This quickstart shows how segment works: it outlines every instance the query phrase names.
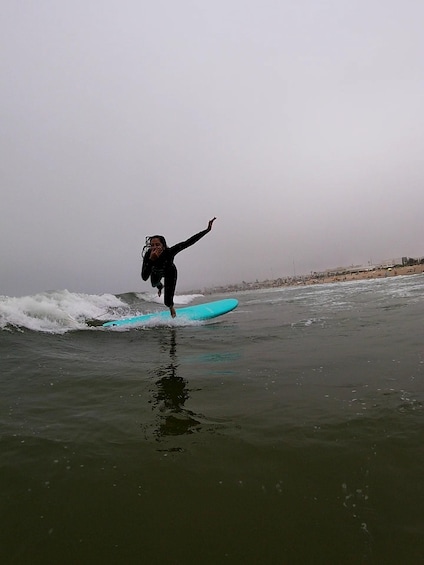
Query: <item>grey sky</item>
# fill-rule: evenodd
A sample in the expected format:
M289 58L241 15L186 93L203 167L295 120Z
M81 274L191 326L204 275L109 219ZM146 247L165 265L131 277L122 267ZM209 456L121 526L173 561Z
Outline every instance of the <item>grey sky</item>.
M424 5L415 1L227 0L223 1L63 0L3 0L0 6L1 91L0 178L2 220L0 226L0 294L13 296L54 289L91 293L148 290L140 278L140 250L147 234L162 233L172 245L205 228L210 217L217 216L213 231L193 247L178 255L179 290L288 275L316 270L395 257L424 255L424 110Z

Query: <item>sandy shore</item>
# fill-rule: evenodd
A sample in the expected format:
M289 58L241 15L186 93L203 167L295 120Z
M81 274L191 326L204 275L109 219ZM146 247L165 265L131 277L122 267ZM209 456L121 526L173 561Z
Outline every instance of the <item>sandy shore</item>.
M344 272L327 274L325 273L314 273L310 275L305 275L294 278L290 277L277 279L221 286L207 289L190 291L191 293L208 294L213 294L219 292L233 292L243 290L248 290L270 288L286 287L302 285L309 285L331 283L348 281L372 279L392 277L403 275L411 275L424 273L424 263L419 265L398 267L394 268L378 268L368 271L353 273Z
M326 283L369 279L393 277L401 275L422 274L424 271L424 264L418 264L420 265L398 267L390 269L383 268L365 272L339 274L331 276L321 276L318 278L313 276L307 277L302 282L305 284L309 284Z

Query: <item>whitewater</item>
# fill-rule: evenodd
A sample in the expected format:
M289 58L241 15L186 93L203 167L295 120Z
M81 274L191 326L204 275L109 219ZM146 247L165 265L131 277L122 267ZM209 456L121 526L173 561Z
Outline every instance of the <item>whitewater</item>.
M40 293L32 296L14 297L0 296L0 329L27 329L32 331L59 334L77 330L91 330L100 329L93 326L93 321L107 321L130 316L136 316L157 311L163 303L163 299L154 294L142 293L128 293L121 295L106 294L94 295L75 293L65 290ZM202 295L194 294L190 295L180 295L175 297L176 306L186 305Z

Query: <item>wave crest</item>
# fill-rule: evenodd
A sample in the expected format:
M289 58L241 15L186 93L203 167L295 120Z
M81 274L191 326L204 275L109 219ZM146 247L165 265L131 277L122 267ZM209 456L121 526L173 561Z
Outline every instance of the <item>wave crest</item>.
M96 321L101 322L145 313L143 303L163 304L163 296L159 299L156 294L144 294L133 292L117 295L110 294L94 295L79 293L73 293L66 290L39 293L31 296L17 297L0 296L0 330L7 330L17 329L21 331L25 329L37 332L60 334L70 331L90 329L96 329L90 322ZM183 295L175 297L175 304L188 304L201 295Z

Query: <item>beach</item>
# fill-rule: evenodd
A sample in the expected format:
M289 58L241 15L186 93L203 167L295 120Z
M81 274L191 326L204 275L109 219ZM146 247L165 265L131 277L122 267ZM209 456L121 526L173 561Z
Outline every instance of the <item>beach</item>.
M421 264L389 267L362 268L354 267L346 267L335 269L329 269L320 273L314 272L296 276L282 277L275 279L269 279L261 281L245 282L235 284L218 286L195 291L190 289L190 293L195 293L212 294L226 292L236 292L244 290L254 290L270 288L288 287L302 285L313 285L376 279L385 278L392 278L398 276L415 275L424 273L424 263Z
M324 283L339 282L357 280L392 277L405 275L420 274L424 273L424 264L417 264L419 265L407 266L402 266L390 268L376 268L371 270L367 270L355 272L348 272L348 268L343 272L329 274L323 274L323 276L317 277L311 274L309 277L305 277L305 284L316 284L317 282Z

